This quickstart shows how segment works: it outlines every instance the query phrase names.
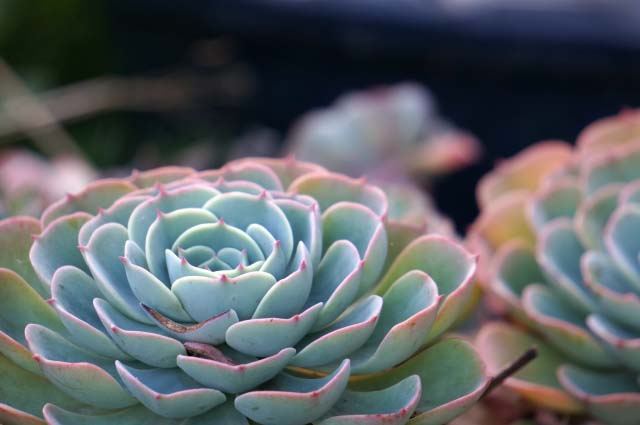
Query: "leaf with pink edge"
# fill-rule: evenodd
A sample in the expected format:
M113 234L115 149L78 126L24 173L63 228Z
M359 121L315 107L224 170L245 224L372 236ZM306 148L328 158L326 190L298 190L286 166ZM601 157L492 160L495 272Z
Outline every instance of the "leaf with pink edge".
M29 285L43 297L47 297L49 292L42 284L38 278L29 259L29 252L33 243L33 236L37 235L41 232L41 228L40 224L37 220L30 217L13 217L0 221L0 268L7 268L12 270L22 277Z
M321 211L325 211L330 207L338 203L346 201L360 204L367 207L377 215L382 217L387 215L388 209L388 202L386 196L382 190L375 186L367 184L364 179L353 179L343 175L325 172L307 174L299 178L292 183L288 190L308 195L314 198L319 204Z
M256 163L270 168L278 177L285 189L289 188L292 182L299 177L312 172L326 172L326 169L319 165L308 162L298 161L293 157L279 158L269 158L249 157L230 162L229 165L236 166L245 163Z
M56 332L35 324L31 324L26 327L25 333L28 344L47 379L62 391L76 400L103 409L116 409L130 406L136 404L137 400L130 395L121 385L116 378L117 374L112 359L96 355L69 342Z
M585 316L577 311L570 305L566 304L549 289L541 285L528 285L523 294L523 305L530 319L536 324L536 328L560 351L564 353L567 357L586 365L597 368L611 368L616 366L616 361L600 345L586 327L584 322Z
M399 366L384 373L353 380L350 384L350 390L361 391L380 390L391 386L412 375L419 375L422 386L422 397L416 408L416 412L408 424L413 425L437 425L444 424L467 410L481 397L489 383L489 379L482 361L470 343L456 338L450 338L438 342Z
M116 360L116 368L126 388L143 404L149 409L160 416L172 418L187 418L199 415L225 402L227 397L220 391L202 386L187 375L181 370L176 368L168 369L139 369L127 366Z
M25 326L31 323L38 323L60 331L64 331L62 324L51 307L40 297L32 287L17 274L10 270L0 268L0 329L2 333L0 337L0 352L15 362L20 366L36 374L40 374L39 369L24 346L26 342L24 335Z
M104 179L88 185L82 192L71 196L71 194L48 207L43 214L41 220L42 226L47 226L53 221L60 217L78 212L85 212L91 214L96 214L100 208L107 208L120 198L136 189L134 185L126 180L112 179Z
M338 369L325 378L315 379L298 378L287 374L280 375L274 379L266 390L249 392L239 396L235 400L236 409L252 420L265 425L297 425L311 422L323 416L339 399L346 389L350 373L349 360L344 360Z
M477 194L478 202L483 208L490 207L490 203L507 193L520 190L532 192L539 188L544 178L559 169L567 163L571 155L571 147L564 142L552 141L546 141L525 149L516 157L503 162L497 167L496 171L482 178L478 185Z
M159 416L155 414L142 405L137 405L124 409L93 414L77 413L60 408L52 404L47 404L44 409L45 418L50 425L110 425L114 424L123 425L250 425L245 417L236 411L232 402L227 402L203 414L187 419L172 419Z
M20 367L0 354L0 422L9 425L17 424L22 425L37 423L43 423L41 419L43 406L48 402L52 402L68 408L79 408L87 406L72 399L63 393L42 376L34 374Z
M137 187L142 189L154 186L153 185L174 182L188 177L192 177L196 175L196 171L190 167L167 166L145 171L134 170L129 179L130 182Z
M634 425L640 422L640 387L635 376L625 372L613 372L607 373L592 371L569 365L564 365L558 372L558 377L563 386L574 396L586 405L587 411L595 417L603 420L612 425Z
M380 282L375 291L379 294L384 294L394 282L407 272L413 270L419 270L427 273L436 284L438 289L438 293L445 297L439 310L437 318L429 337L430 342L446 331L455 321L461 313L472 294L475 283L473 279L476 268L475 258L464 249L461 245L446 237L438 235L426 235L414 240L400 253Z
M489 373L496 374L512 363L528 349L535 347L538 354L535 360L530 363L505 381L504 385L520 394L521 396L539 406L566 413L573 414L582 412L582 407L578 401L564 391L556 376L556 372L559 366L567 362L566 358L561 354L541 340L523 330L504 323L489 323L480 330L476 340L476 345L488 367Z
M38 276L50 292L51 280L56 270L60 267L68 265L74 266L84 271L88 271L88 268L78 247L78 236L80 229L91 217L88 213L79 212L57 219L44 229L43 233L36 238L30 252L30 260Z
M359 392L347 390L342 397L334 406L319 425L403 425L408 422L415 410L420 400L421 394L421 381L417 375L412 375L399 382L391 387L376 391Z

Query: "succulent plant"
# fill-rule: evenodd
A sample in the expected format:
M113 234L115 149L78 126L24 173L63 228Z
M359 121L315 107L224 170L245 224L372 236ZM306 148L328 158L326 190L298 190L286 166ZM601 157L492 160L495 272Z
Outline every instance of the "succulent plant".
M541 357L506 382L527 398L546 407L567 413L586 412L611 424L640 424L640 145L640 111L627 111L618 116L599 121L586 128L579 136L576 149L562 142L548 141L531 147L501 165L481 181L477 191L482 213L470 230L469 244L483 256L480 275L493 295L502 301L519 326L497 323L488 324L478 335L478 344L491 370L509 361L522 346L538 345Z
M469 342L441 335L458 319L472 293L475 260L461 245L443 236L425 233L422 226L389 218L386 194L375 186L296 160L248 159L233 162L220 169L201 172L175 167L135 173L130 178L101 180L51 205L39 220L15 216L0 223L0 423L31 424L46 421L52 424L274 424L442 424L466 410L482 395L489 383L484 364Z
M475 162L480 154L480 145L471 134L457 129L440 117L431 94L420 85L411 83L404 83L343 95L331 107L311 112L302 117L294 126L287 140L288 150L303 160L311 160L331 170L355 177L366 175L384 181L397 180L398 175L402 178L411 173L425 179L450 172Z

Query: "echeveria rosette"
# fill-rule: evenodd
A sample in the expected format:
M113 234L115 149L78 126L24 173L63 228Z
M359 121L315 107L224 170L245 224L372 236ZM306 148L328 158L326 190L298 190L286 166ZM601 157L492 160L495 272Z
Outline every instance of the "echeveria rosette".
M343 95L327 108L311 111L298 120L287 140L288 150L299 158L316 162L331 170L353 176L367 175L381 181L388 181L411 175L419 176L423 181L467 166L477 161L481 153L481 146L474 136L453 126L440 116L431 94L422 86L412 83L404 83L391 86L384 86Z
M528 398L553 409L575 414L583 409L608 423L635 424L640 423L640 221L640 112L625 112L619 116L596 122L582 132L575 149L558 141L535 145L501 166L480 183L478 196L483 211L469 234L470 244L485 255L482 274L493 293L507 305L511 316L534 332L502 323L490 324L481 331L477 342L490 367L494 369L511 360L523 346L538 345L541 351L540 358L507 382Z
M489 382L482 362L468 342L440 337L458 318L472 293L475 259L457 243L443 236L425 234L423 226L388 218L388 200L380 188L294 160L246 159L234 162L218 170L198 172L185 168L166 168L135 174L128 179L101 180L47 208L40 221L19 216L0 223L0 422L12 424L50 423L55 424L146 423L179 424L382 424L442 424L463 412L480 397Z

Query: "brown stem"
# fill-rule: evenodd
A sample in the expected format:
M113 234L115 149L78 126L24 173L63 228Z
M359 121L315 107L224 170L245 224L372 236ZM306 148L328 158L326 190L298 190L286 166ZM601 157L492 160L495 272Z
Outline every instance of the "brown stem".
M532 347L525 352L511 364L494 376L481 397L482 398L486 397L491 392L498 387L508 378L517 372L537 357L538 353L538 348Z

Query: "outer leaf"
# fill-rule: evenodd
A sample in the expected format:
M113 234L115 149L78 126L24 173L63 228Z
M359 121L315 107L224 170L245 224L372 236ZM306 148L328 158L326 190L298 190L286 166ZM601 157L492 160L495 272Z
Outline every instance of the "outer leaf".
M562 355L542 341L516 328L503 323L491 323L484 326L478 335L476 343L491 373L495 374L511 363L526 350L532 347L537 347L538 355L535 360L504 382L506 386L515 390L525 398L539 405L558 411L574 414L582 411L581 405L572 397L563 390L556 376L556 369L567 361Z
M71 194L48 207L43 214L41 220L42 226L47 226L56 219L66 215L78 212L85 212L91 214L96 214L99 208L108 208L113 202L136 189L134 185L124 180L112 179L103 179L89 185L80 193L71 196Z
M387 291L393 282L410 270L420 270L425 272L435 281L439 293L445 296L443 303L429 338L432 340L447 330L455 321L461 313L472 293L474 283L473 278L476 268L475 259L460 245L445 237L437 235L426 235L415 240L401 252L379 284L376 291L381 294Z
M594 416L605 421L609 424L618 425L633 425L640 422L640 388L635 377L627 373L602 373L590 371L574 366L566 365L561 368L558 373L560 381L568 391L587 405L587 411Z
M18 274L36 291L43 297L48 297L48 290L42 284L36 275L29 259L29 252L33 242L32 236L40 234L41 228L39 222L31 217L14 217L0 221L0 267L11 269Z
M416 415L410 420L409 424L423 425L430 424L444 424L463 413L475 403L483 393L489 383L489 379L483 363L478 355L470 344L460 339L447 339L437 343L396 368L385 373L354 380L350 385L352 389L360 391L365 390L377 390L386 388L414 374L420 377L422 384L422 397L416 409Z
M0 352L15 362L20 366L36 374L40 374L37 364L33 361L29 352L24 347L25 343L24 332L25 326L31 323L38 323L62 331L64 330L62 324L51 307L17 274L10 270L0 268Z
M53 402L67 408L75 408L86 407L81 403L74 400L63 393L42 376L30 372L18 366L0 354L0 420L4 424L22 424L41 423L42 409L47 402Z

